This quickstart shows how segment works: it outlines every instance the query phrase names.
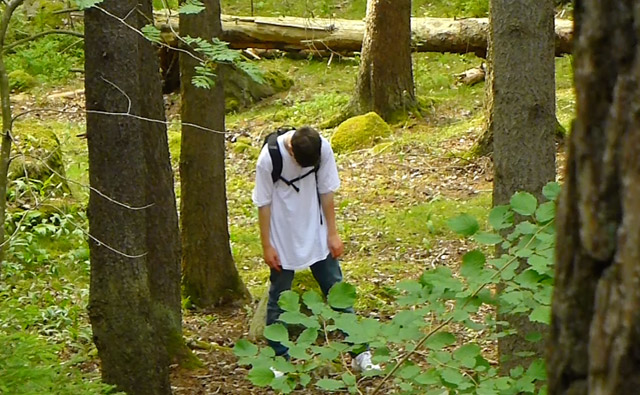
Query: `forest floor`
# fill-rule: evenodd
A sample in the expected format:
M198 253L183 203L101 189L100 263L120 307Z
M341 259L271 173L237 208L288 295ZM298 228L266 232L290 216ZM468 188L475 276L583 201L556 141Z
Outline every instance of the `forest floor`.
M394 315L393 302L397 293L396 282L406 279L416 279L424 270L444 265L457 271L462 255L475 247L446 228L447 220L464 212L476 217L483 228L491 205L492 165L490 158L472 156L469 152L483 130L483 83L471 87L457 85L455 75L479 64L481 60L472 55L418 54L413 57L417 96L431 107L422 118L412 118L401 124L392 125L394 134L376 147L336 156L342 184L336 196L337 217L345 248L342 264L345 280L356 286L359 297L355 306L358 314L382 320L389 320ZM263 66L284 72L294 80L294 88L227 116L227 189L231 245L238 270L254 298L253 304L241 308L215 311L184 310L184 329L187 342L205 365L193 371L173 367L172 380L175 394L269 394L269 390L254 387L246 378L247 367L238 365L231 349L238 339L246 338L254 309L268 282L268 270L262 259L257 222L257 211L251 201L255 161L265 134L282 125L318 124L334 115L349 99L355 82L356 60L346 59L329 64L321 60L292 60L283 58L263 62ZM47 257L43 264L28 266L36 274L10 277L13 294L33 296L0 301L1 310L17 314L7 321L62 347L58 357L84 378L95 379L99 375L96 351L93 346L86 310L88 299L88 256L86 241L62 241ZM67 177L75 182L71 187L80 211L86 206L87 190L78 186L88 183L82 81L78 79L53 91L21 94L13 98L15 112L40 108L50 109L26 116L16 123L16 135L28 134L36 128L47 128L56 132L62 146ZM567 129L573 116L574 97L571 79L571 58L566 57L556 60L558 120ZM179 176L177 169L179 142L177 95L166 96L170 124L169 139L179 198ZM315 287L307 270L297 274L294 288L303 289ZM495 362L495 344L490 340L476 339L482 346L486 358ZM250 149L239 149L237 136L251 141ZM49 322L39 316L54 306L57 310ZM365 379L361 384L364 394L377 379ZM562 147L559 147L559 174L562 174ZM321 132L328 139L334 130L328 129ZM44 328L52 322L57 325L54 331ZM296 393L324 393L306 389ZM36 238L48 248L52 243Z

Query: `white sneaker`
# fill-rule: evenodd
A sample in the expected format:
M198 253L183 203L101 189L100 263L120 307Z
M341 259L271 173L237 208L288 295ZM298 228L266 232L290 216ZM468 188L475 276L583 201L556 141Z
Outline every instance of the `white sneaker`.
M372 355L370 351L365 351L352 359L352 368L356 371L364 372L365 371L376 370L380 371L381 369L380 365L372 363Z
M273 373L276 379L281 377L284 376L284 373L275 369L276 368L270 367L270 369Z

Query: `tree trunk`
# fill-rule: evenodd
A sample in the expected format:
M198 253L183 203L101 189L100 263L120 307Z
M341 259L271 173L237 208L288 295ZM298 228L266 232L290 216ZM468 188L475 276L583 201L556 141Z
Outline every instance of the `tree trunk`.
M136 116L164 121L164 115L157 61L150 43L129 27L101 10L92 7L85 12L86 33L85 48L87 131L91 191L88 210L90 229L91 274L89 314L101 364L103 380L130 394L170 394L168 339L181 336L177 218L168 152L166 128L162 123L145 121ZM128 24L138 29L145 25L151 15L151 2L135 0L107 0L99 5L114 16L125 18ZM131 114L135 117L117 114Z
M639 63L638 54L640 36L637 29L640 18L637 3L629 0L617 2L615 8L606 3L578 0L575 4L576 33L575 74L577 116L569 142L565 183L557 219L558 225L556 276L552 310L552 322L548 360L549 394L635 394L640 386L640 296L637 285L640 280L640 160L640 122L637 116Z
M182 264L184 272L183 281L185 292L194 304L203 308L240 302L248 299L248 292L242 281L234 264L229 241L225 180L225 156L224 123L225 107L221 67L216 68L217 77L215 86L210 89L196 88L191 81L195 73L194 68L200 64L191 56L180 54L182 104L181 113L183 125L182 132L180 165L181 187L181 216L183 251ZM205 0L206 10L198 14L181 14L181 36L204 37L218 37L221 30L219 0ZM185 125L186 123L195 124L217 131L211 132Z
M491 29L490 36L489 66L492 74L489 79L491 94L489 128L494 138L494 173L493 206L507 204L514 192L527 191L540 198L542 189L545 184L555 179L555 148L554 144L555 118L555 96L553 16L553 0L529 0L517 2L506 0L492 0L490 4ZM530 344L524 338L527 333L533 331L541 332L542 328L531 325L527 317L507 317L507 319L519 334L500 338L499 351L502 359L517 352L535 349L542 355L542 343ZM501 361L501 369L508 373L510 368L523 364L525 360L511 357L508 361Z
M407 112L414 109L416 105L412 70L411 47L411 27L410 23L411 7L411 0L368 0L367 7L366 27L363 40L361 61L356 86L356 92L350 104L351 110L354 114L363 114L373 110L386 120L392 121L405 116Z
M352 52L359 52L362 48L362 43L365 32L365 22L358 20L282 17L245 17L228 15L222 17L222 28L221 39L230 43L230 48L241 49L252 48L275 49L290 51L311 50L326 54ZM418 52L474 53L483 58L486 54L489 23L487 18L450 19L446 18L411 18L411 50ZM569 20L557 19L555 25L556 39L556 54L570 53L572 44L573 22ZM165 34L163 36L169 45L177 42L171 34L170 24L176 32L178 28L178 18L172 18L167 22L165 14L158 13L159 26Z

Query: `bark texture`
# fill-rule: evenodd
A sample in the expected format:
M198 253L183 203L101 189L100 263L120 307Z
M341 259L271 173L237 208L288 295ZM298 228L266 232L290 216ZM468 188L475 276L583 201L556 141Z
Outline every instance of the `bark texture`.
M386 120L394 120L416 107L412 68L411 49L411 26L410 22L411 8L411 0L369 0L367 6L366 27L363 40L361 61L356 86L356 91L350 105L354 114L363 114L374 111Z
M225 106L223 86L223 69L218 66L216 85L210 89L197 88L191 82L199 62L191 56L180 54L182 104L181 113L183 123L182 132L180 165L181 187L181 221L183 250L182 263L184 272L183 281L185 293L195 305L202 307L218 306L246 300L249 294L238 273L231 253L228 228L225 177L225 142L223 133L225 129ZM180 16L181 35L196 37L218 37L221 31L219 0L204 0L206 9L198 14ZM219 132L212 132L184 125L184 123L196 124Z
M123 23L101 11L93 8L85 12L86 33L85 48L87 131L91 191L88 210L90 229L91 274L89 314L101 363L103 380L130 394L170 394L169 373L169 341L181 340L179 245L176 208L165 125L119 114L127 114L164 121L164 114L157 60L154 49L149 42ZM105 0L100 7L137 28L146 25L151 14L151 2L143 0Z
M489 129L494 138L493 160L494 164L493 205L507 204L514 192L527 191L540 198L542 189L545 184L555 179L555 156L554 135L556 122L555 113L555 89L553 35L553 0L530 0L515 2L507 0L492 0L490 4L490 16L491 20L490 39L491 45L489 62L492 75L489 79L491 97L490 102ZM517 352L536 348L523 337L529 332L543 329L530 325L527 317L506 317L520 334L501 338L499 342L499 352L502 358ZM511 357L508 361L501 361L501 368L507 372L513 367L526 361ZM543 354L543 345L539 342L538 349L539 355Z
M359 20L283 17L248 17L223 15L221 39L230 43L230 48L241 49L252 48L275 49L290 51L308 50L322 54L361 52L366 22ZM411 50L418 52L474 53L482 57L486 57L489 23L488 18L474 18L458 19L426 18L411 18ZM573 33L573 21L558 18L555 25L556 55L571 53ZM178 18L167 20L164 14L158 13L158 25L165 34L164 39L170 44L176 43L169 26L178 31Z
M552 310L552 330L548 352L549 393L554 394L636 394L640 385L640 250L640 123L638 116L640 63L639 40L640 4L630 0L608 4L591 0L575 2L576 43L575 56L575 79L577 98L577 118L570 136L565 184L558 214L558 230L556 276Z

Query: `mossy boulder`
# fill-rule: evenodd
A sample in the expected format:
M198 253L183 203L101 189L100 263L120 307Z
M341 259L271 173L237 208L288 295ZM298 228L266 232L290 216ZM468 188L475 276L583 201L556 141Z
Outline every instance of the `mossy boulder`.
M8 75L10 86L11 91L16 92L23 92L28 90L34 87L37 83L36 78L25 71L19 69L11 72Z
M224 71L224 80L225 102L227 112L237 111L274 94L288 90L293 86L293 80L283 73L275 70L265 72L263 76L264 82L260 83L255 81L247 74L241 70L231 66L227 66Z
M371 112L366 114L349 118L338 126L331 139L331 144L335 152L350 152L360 149L369 148L373 146L381 140L391 135L391 128L376 112Z
M41 192L45 192L50 196L60 196L71 193L66 179L62 149L58 138L50 126L43 124L29 124L26 126L16 127L14 131L15 144L13 153L14 157L10 165L8 175L9 180L14 180L28 178L32 183L36 183Z

